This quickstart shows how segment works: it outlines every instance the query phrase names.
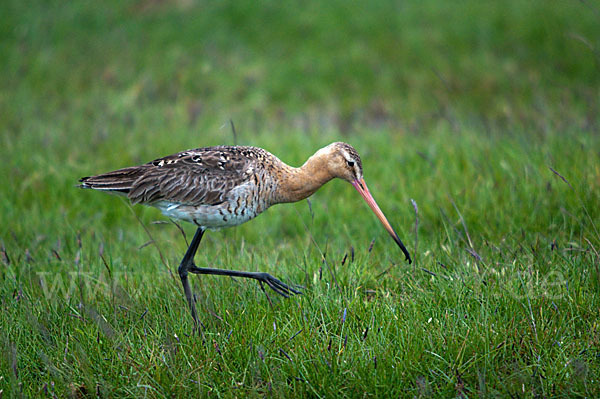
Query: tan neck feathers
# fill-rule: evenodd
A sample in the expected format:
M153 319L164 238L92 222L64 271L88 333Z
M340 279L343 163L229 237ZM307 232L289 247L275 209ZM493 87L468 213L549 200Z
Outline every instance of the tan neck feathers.
M318 190L323 185L333 178L327 167L327 158L322 154L317 153L311 157L299 168L288 167L283 170L278 186L277 202L294 202L299 201L308 197Z

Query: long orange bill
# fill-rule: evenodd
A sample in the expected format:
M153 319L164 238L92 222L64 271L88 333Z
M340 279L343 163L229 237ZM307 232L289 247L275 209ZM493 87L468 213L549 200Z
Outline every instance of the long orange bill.
M356 179L352 184L376 215L384 227L391 236L402 251L406 257L406 260L408 260L409 264L412 262L410 255L408 251L400 239L387 220L385 216L379 207L370 193L364 180L365 179Z

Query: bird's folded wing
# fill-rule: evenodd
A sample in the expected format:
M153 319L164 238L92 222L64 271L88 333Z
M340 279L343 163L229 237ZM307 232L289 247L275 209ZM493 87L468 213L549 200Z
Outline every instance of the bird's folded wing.
M213 148L210 150L202 149L186 151L153 161L139 167L144 169L138 178L132 183L131 188L127 194L133 203L150 203L163 200L194 206L205 205L216 205L226 200L228 195L231 190L252 178L252 174L246 173L254 160L239 154L233 154L229 151L223 151Z

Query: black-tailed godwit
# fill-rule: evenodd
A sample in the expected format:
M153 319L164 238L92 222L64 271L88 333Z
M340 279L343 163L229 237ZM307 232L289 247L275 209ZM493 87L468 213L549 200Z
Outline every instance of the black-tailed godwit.
M168 217L194 223L198 228L179 266L178 270L193 319L197 323L195 304L188 280L188 274L208 274L250 278L266 284L278 294L287 297L301 292L267 273L196 267L194 257L205 230L235 226L250 220L274 204L300 201L308 197L333 178L340 178L351 183L364 199L410 262L409 253L389 223L370 193L364 180L361 160L355 149L347 143L335 142L319 150L299 168L291 167L264 149L244 146L221 146L201 148L185 151L161 158L145 164L80 179L81 187L117 193L127 196L134 205L138 203L157 207Z

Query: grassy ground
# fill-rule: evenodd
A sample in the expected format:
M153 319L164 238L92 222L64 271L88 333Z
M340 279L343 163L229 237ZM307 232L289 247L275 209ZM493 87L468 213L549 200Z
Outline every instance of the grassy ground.
M594 1L517 1L304 2L282 8L278 2L143 1L119 2L1 2L0 7L0 177L0 279L0 397L37 396L165 397L218 396L405 397L434 396L595 397L600 396L600 119L600 5ZM191 336L192 324L175 270L187 246L180 230L152 209L128 206L122 199L74 188L78 177L146 161L183 149L216 144L250 144L267 148L292 165L299 165L319 147L343 139L360 151L370 189L416 260L410 266L350 185L332 181L307 202L278 206L243 226L207 235L196 258L198 265L264 271L305 286L304 296L269 301L254 282L207 276L193 279L204 336ZM184 226L188 241L194 229Z

